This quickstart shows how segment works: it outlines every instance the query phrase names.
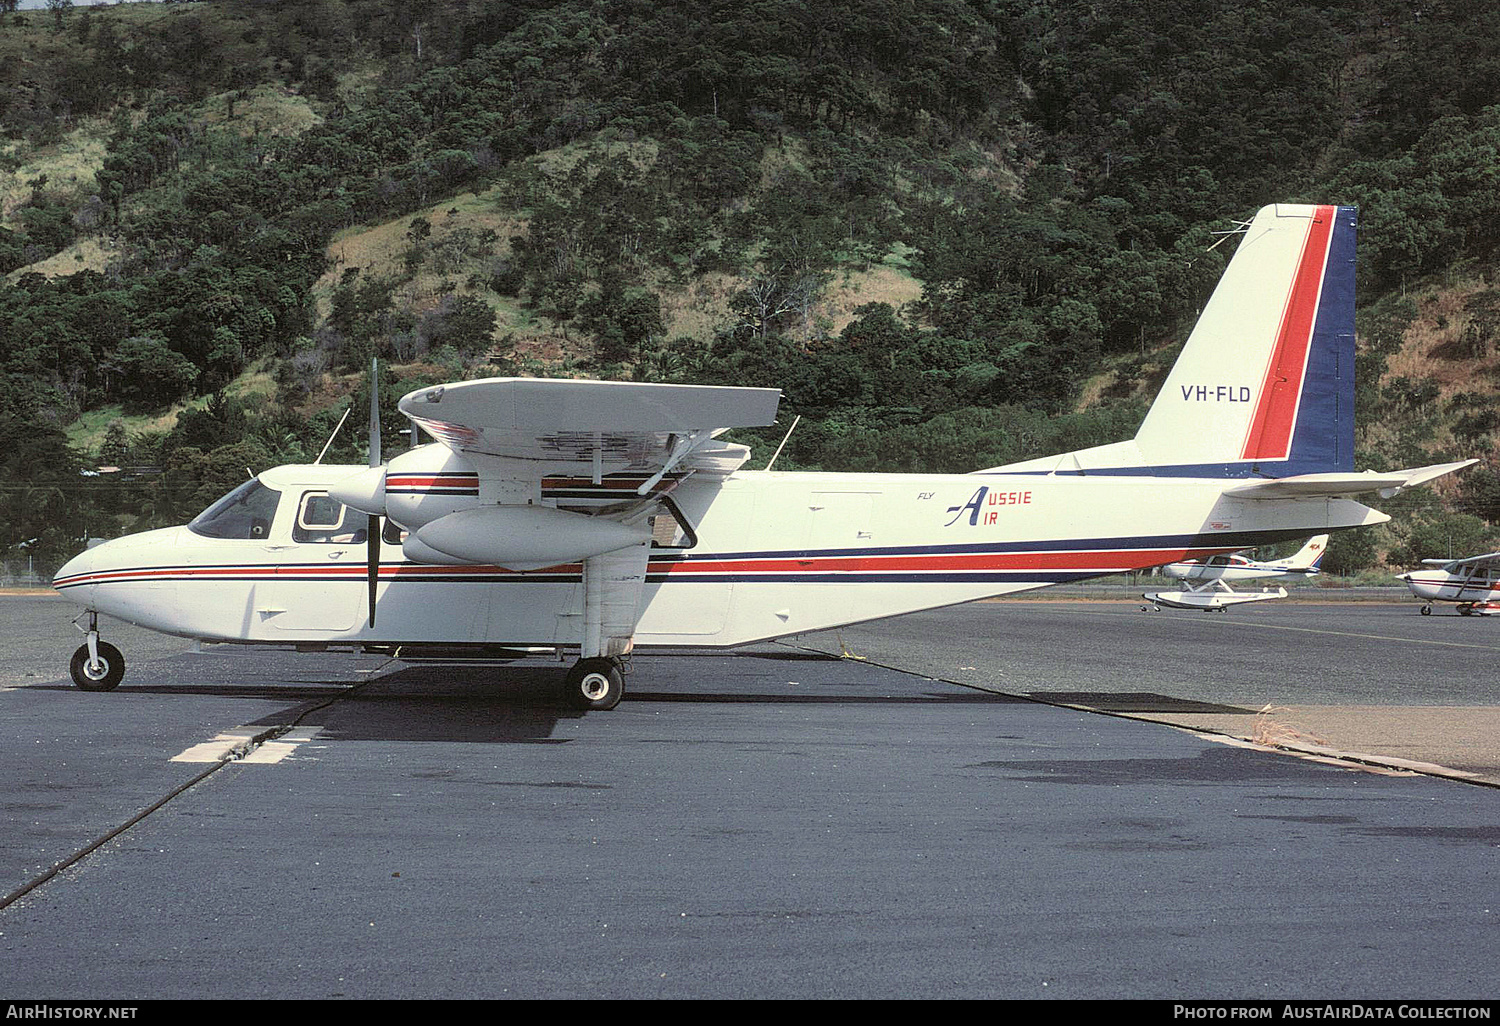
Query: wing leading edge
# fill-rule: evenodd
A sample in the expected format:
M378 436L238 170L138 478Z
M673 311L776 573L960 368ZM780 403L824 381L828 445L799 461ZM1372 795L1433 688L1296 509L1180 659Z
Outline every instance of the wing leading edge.
M748 458L748 450L713 440L728 428L768 426L774 422L780 397L779 389L556 379L495 378L458 383L413 391L399 402L401 412L446 446L481 466L493 459L531 465L537 473L574 472L590 467L593 476L630 471L663 472L681 464L686 468L730 473Z

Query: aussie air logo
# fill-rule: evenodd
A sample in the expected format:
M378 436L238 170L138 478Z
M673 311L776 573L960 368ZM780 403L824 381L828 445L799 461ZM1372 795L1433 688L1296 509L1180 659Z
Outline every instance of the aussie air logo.
M999 507L1006 507L1032 504L1032 494L1030 490L1003 491L985 486L980 486L967 503L947 508L946 512L954 515L944 526L951 526L967 515L969 526L997 523L1001 511Z
M1180 385L1183 400L1190 402L1214 402L1247 403L1251 401L1251 389L1247 386L1225 385Z

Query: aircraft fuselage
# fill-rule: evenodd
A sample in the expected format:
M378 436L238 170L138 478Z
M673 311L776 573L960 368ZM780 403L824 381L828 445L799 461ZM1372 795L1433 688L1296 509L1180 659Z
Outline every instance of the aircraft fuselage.
M1483 574L1476 577L1466 577L1439 570L1414 571L1401 575L1413 595L1428 602L1439 601L1466 604L1478 604L1500 602L1500 582Z
M721 479L685 478L669 494L681 531L652 543L634 645L726 647L1269 544L1336 527L1376 522L1382 516L1346 498L1268 503L1222 496L1223 480L1063 475L915 475L738 472ZM322 465L281 467L259 477L277 496L254 537L208 537L186 525L100 543L60 570L55 586L80 606L155 630L205 641L315 645L488 645L572 648L583 632L583 573L578 564L520 572L498 566L425 564L406 559L399 543L381 546L375 628L366 623L366 550L362 534L309 530L343 518L326 503L327 487L363 469Z

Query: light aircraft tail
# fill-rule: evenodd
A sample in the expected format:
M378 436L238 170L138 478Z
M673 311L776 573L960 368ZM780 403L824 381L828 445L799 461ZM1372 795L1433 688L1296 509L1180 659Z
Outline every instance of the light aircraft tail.
M1284 568L1289 571L1315 572L1326 552L1329 535L1321 534L1309 539L1297 553L1284 559L1275 561L1272 565Z
M1225 495L1245 499L1337 497L1376 492L1386 497L1472 464L1473 460L1384 473L1354 473L1355 320L1354 291L1356 208L1346 206L1273 204L1258 210L1134 439L980 471L999 474L1059 474L1248 479L1225 489Z

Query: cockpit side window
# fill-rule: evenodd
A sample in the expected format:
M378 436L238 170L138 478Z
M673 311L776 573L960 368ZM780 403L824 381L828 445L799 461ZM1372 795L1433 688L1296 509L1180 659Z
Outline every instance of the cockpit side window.
M264 485L253 477L213 504L187 526L195 533L209 538L258 540L269 536L281 493Z

